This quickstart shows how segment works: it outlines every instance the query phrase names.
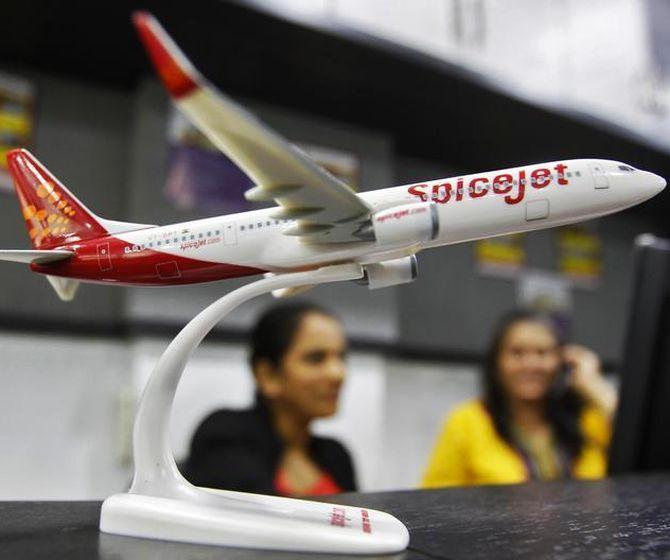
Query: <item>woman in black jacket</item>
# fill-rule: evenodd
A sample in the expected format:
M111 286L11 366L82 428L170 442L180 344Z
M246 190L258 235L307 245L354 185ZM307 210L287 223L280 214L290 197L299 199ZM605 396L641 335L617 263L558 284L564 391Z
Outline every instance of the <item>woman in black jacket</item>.
M257 386L255 407L246 411L219 410L207 417L198 428L192 440L189 459L183 467L184 477L197 486L293 496L327 494L356 490L355 476L350 455L338 441L311 435L309 428L314 419L333 415L337 410L339 393L345 377L347 342L340 322L328 311L309 303L291 303L273 307L261 317L252 333L250 362Z

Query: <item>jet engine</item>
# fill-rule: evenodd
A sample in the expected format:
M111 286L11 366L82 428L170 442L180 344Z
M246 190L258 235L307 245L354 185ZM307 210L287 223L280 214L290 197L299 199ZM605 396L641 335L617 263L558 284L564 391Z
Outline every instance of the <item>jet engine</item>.
M435 239L439 231L439 221L437 209L435 203L418 202L418 203L405 204L378 211L372 215L371 220L355 234L362 240L375 241L382 246L396 246L411 245Z
M383 288L395 285L410 283L416 279L418 272L417 260L415 255L370 264L364 266L364 277L357 282L367 286L371 290Z

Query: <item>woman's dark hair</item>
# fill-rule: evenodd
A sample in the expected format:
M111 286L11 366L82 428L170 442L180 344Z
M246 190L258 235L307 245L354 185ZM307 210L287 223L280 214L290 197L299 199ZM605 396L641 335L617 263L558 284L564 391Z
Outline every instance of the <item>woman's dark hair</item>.
M264 312L257 322L251 334L250 348L250 363L253 371L256 364L261 360L267 360L275 367L279 366L285 354L292 342L304 316L311 313L337 318L332 312L316 304L305 301L294 301L273 306Z
M498 360L504 339L511 327L522 322L540 323L550 329L560 346L564 344L557 328L547 316L528 311L513 311L503 317L494 333L493 339L486 357L483 374L484 403L500 436L513 447L517 447L512 431L508 402L498 371ZM562 386L559 380L559 385L547 395L547 417L559 446L566 452L571 461L579 455L585 439L579 427L579 418L584 404L583 401L573 389Z

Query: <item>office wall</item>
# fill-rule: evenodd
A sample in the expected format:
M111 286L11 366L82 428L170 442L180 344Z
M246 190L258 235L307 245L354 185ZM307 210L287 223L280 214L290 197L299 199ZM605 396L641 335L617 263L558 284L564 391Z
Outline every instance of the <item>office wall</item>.
M121 422L121 411L131 363L126 343L104 339L16 334L1 332L0 337L0 352L2 356L0 403L1 416L0 425L0 499L83 499L100 498L125 487L130 482L128 466L123 459L128 430Z

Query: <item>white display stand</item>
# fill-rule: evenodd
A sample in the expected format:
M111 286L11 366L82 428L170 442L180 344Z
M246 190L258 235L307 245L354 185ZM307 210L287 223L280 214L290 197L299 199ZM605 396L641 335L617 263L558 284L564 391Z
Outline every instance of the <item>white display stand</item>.
M409 541L408 531L400 521L386 513L369 509L295 499L197 487L189 483L179 472L170 446L169 425L172 405L179 381L190 356L211 329L225 316L245 301L274 290L363 278L364 270L358 263L324 267L317 270L270 276L239 288L217 300L189 322L170 344L159 360L145 388L135 422L133 438L135 474L129 493L112 495L103 502L99 527L103 532L138 537L215 545L282 550L356 554L379 554L397 552L405 549Z

